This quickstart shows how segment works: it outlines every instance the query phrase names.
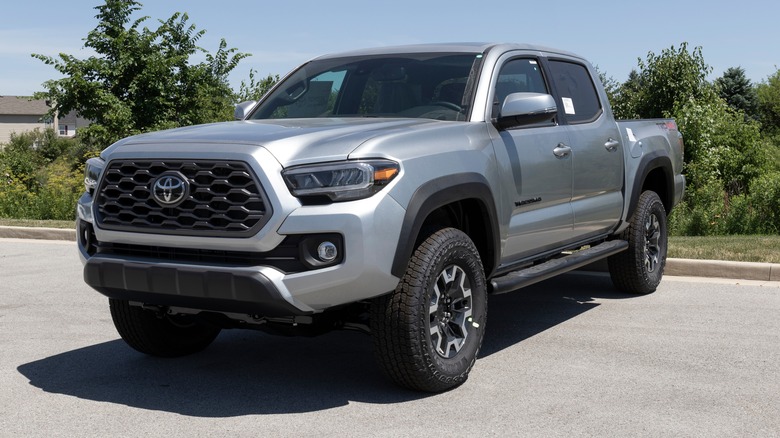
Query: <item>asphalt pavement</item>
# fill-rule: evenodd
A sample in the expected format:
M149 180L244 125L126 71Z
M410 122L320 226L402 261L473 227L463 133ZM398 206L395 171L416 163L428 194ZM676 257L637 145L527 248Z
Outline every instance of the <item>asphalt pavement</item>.
M284 338L251 331L227 330L203 353L177 359L150 358L133 351L120 340L111 322L106 299L83 283L81 266L73 242L0 238L0 437L187 436L321 436L325 437L510 436L567 437L579 436L780 437L780 283L666 276L655 294L633 297L616 291L604 273L577 272L560 276L513 293L491 297L484 345L469 381L448 393L433 395L401 390L384 379L373 360L370 337L358 332L336 332L316 338Z

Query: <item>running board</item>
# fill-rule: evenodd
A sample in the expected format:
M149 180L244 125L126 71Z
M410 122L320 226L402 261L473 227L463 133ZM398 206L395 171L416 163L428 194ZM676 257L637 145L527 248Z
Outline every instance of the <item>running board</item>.
M492 294L500 294L512 291L578 268L628 249L628 242L623 240L611 240L584 250L577 251L567 256L550 260L546 262L506 274L491 280Z

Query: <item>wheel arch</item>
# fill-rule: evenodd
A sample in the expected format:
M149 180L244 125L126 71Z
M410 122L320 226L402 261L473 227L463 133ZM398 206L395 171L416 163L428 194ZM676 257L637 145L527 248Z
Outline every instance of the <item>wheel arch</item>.
M674 174L671 159L660 151L646 155L640 163L635 174L630 198L628 211L626 217L631 218L636 210L639 199L642 193L647 190L651 190L657 193L663 204L668 215L671 211L674 204Z
M487 279L498 264L499 248L500 243L499 236L498 220L492 191L485 177L477 173L464 173L445 176L429 181L418 188L412 196L406 210L391 269L392 274L399 278L403 276L413 252L425 231L434 225L451 226L459 229L470 237L479 251Z

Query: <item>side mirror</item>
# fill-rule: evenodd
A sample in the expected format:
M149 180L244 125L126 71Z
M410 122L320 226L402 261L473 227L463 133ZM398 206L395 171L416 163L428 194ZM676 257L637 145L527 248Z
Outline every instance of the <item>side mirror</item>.
M258 102L254 101L245 101L237 104L235 108L234 115L235 120L244 120L254 106Z
M523 92L509 94L505 99L502 105L497 121L498 126L503 129L520 126L524 126L539 123L548 122L552 123L557 113L557 106L553 97L548 94L538 93Z

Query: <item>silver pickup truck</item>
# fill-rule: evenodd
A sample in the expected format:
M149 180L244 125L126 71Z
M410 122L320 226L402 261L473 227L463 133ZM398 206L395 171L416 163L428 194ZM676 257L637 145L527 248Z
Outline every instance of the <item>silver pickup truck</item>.
M381 48L319 57L294 70L259 101L237 105L237 121L169 130L122 139L86 163L85 192L78 204L79 247L86 283L109 298L110 312L119 334L134 349L154 356L181 356L207 348L223 328L259 329L274 333L311 335L341 328L370 332L381 369L398 384L422 391L442 391L464 383L474 363L485 333L488 296L511 291L606 257L615 287L637 295L653 292L662 278L667 252L667 215L684 194L683 143L674 120L616 121L593 66L578 56L554 49L517 44L451 44Z

